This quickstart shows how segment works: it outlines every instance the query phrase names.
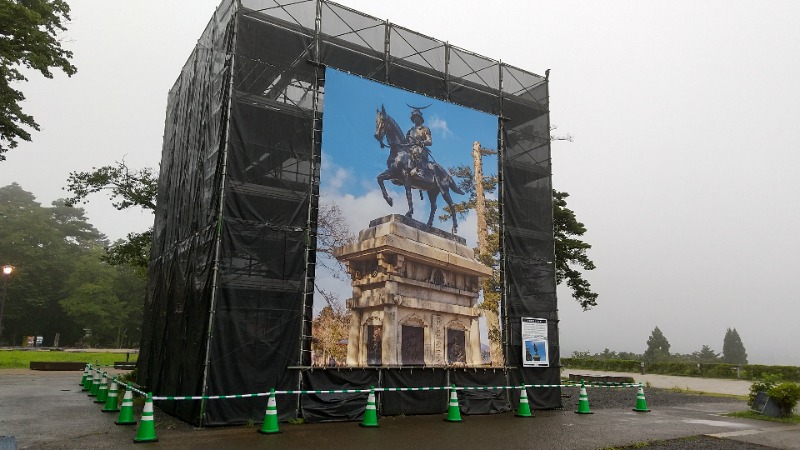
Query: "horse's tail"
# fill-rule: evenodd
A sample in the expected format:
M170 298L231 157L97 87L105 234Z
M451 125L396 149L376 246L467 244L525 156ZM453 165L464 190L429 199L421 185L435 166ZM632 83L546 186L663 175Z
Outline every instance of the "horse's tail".
M461 195L464 195L464 193L457 185L454 180L452 176L450 176L449 179L449 188L454 192Z

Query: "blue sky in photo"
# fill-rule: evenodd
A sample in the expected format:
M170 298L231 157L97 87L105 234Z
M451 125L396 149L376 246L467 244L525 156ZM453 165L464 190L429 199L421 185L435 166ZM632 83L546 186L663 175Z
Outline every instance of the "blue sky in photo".
M328 68L326 72L322 143L323 162L321 180L323 191L332 189L330 173L333 167L347 170L348 176L337 181L336 191L359 197L379 188L376 177L385 170L389 147L382 148L374 137L376 112L383 104L388 115L392 116L405 133L414 125L410 120L411 108L406 105L419 106L432 105L422 111L427 125L432 131L432 144L430 148L433 159L445 168L454 167L460 164L472 164L471 151L473 142L477 140L483 147L495 149L497 145L497 117L464 107L434 99ZM415 203L415 219L425 222L428 214L427 196L424 202ZM484 176L497 173L497 157L484 157ZM393 212L403 214L407 211L407 203L403 201L394 203ZM402 187L386 182L388 191L402 192ZM453 193L454 202L462 201L463 197ZM440 197L438 201L439 212L445 203ZM415 202L419 199L418 192L414 191Z

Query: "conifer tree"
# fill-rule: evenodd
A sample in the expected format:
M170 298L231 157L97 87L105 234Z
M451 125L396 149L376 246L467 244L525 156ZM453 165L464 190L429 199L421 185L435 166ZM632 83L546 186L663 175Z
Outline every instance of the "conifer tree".
M723 343L723 354L722 358L724 362L731 364L744 365L748 363L746 350L736 329L727 328Z
M656 326L647 341L647 349L642 357L649 362L656 362L666 360L670 355L669 351L670 345L667 339L659 328Z

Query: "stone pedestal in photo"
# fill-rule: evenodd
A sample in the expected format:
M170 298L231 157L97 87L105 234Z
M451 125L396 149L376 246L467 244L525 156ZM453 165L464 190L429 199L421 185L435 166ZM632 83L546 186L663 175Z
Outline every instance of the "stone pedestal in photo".
M368 228L360 231L357 242L334 249L334 256L345 264L353 287L352 298L346 302L351 314L347 358L347 366L393 366L397 365L456 366L477 366L482 364L477 301L482 279L491 276L492 270L475 259L473 250L467 247L463 238L426 225L401 215L389 215L371 221Z

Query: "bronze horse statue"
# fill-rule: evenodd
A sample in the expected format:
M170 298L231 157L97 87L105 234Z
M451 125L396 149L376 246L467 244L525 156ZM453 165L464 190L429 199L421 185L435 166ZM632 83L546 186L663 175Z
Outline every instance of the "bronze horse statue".
M416 144L408 143L401 129L395 120L387 114L383 105L381 109L376 111L376 128L374 136L383 149L388 145L390 151L387 161L387 169L377 176L377 180L384 198L389 205L393 206L392 198L388 194L384 184L386 180L405 188L408 207L407 217L413 217L412 189L419 189L422 198L422 191L426 191L430 202L430 213L427 225L431 227L437 207L437 199L440 193L450 209L453 224L452 233L457 233L457 220L452 201L450 190L459 194L465 194L458 187L448 172L439 163L432 163L418 174L411 174L416 165L411 155L411 148Z

